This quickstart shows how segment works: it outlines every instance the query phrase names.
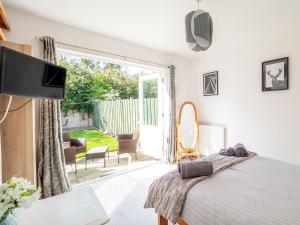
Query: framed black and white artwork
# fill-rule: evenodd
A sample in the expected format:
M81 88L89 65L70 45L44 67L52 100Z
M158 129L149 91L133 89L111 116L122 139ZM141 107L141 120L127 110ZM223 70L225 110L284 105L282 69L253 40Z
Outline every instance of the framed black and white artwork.
M215 72L207 73L203 75L203 92L204 96L211 96L218 95L218 73L216 70Z
M283 58L269 61L265 62L262 63L262 91L268 91L285 90L289 89L289 58L287 57L288 58Z

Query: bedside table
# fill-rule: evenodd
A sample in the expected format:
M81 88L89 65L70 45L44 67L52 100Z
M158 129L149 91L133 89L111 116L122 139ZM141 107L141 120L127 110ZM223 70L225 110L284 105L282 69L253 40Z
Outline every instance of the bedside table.
M88 187L84 187L86 188L77 189L67 193L49 198L41 200L34 204L28 209L20 209L16 210L16 214L18 225L87 225L103 225L109 222L109 218L106 213L98 198L92 188Z

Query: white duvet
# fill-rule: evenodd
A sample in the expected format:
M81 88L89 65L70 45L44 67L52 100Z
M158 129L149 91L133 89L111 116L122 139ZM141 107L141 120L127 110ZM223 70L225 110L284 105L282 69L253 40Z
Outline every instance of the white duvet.
M258 156L252 158L223 171L213 177L203 181L194 186L188 193L184 207L181 214L182 218L190 225L300 225L300 166L286 163Z

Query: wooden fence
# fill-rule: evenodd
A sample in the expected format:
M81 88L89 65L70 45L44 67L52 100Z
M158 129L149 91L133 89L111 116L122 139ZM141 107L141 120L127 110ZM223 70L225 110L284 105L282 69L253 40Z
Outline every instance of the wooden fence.
M138 128L139 118L139 99L123 99L125 100L103 101L97 101L94 106L93 119L93 125L102 131L110 133L115 135L123 133L131 133L134 129ZM158 103L157 98L148 98L144 100L144 116L143 123L147 125L151 125L156 126L158 122Z

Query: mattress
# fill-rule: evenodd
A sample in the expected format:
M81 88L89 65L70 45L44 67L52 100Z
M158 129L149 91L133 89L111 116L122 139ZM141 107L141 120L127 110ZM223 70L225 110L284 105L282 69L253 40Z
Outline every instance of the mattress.
M255 157L233 166L218 174L197 184L189 191L182 211L180 216L190 225L300 225L300 165L290 164L275 160L258 156Z

